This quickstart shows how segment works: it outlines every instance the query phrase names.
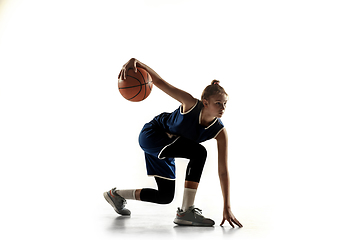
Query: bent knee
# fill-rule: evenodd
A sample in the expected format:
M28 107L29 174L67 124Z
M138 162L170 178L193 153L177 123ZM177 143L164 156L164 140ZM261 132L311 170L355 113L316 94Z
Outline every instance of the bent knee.
M164 194L161 196L161 200L158 202L161 204L169 204L173 201L174 197L174 194L172 194L166 193L168 194Z
M203 160L205 163L207 156L207 151L205 147L199 144L199 146L196 152L197 156L197 158Z

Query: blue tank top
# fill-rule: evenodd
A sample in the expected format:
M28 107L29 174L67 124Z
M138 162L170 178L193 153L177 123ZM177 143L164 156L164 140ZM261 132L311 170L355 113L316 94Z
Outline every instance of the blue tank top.
M171 113L164 112L154 118L150 123L161 128L166 132L175 135L184 137L192 140L199 143L213 138L217 136L220 131L225 127L222 122L219 118L215 118L213 122L209 126L205 127L200 124L201 116L201 111L203 108L203 103L197 99L197 103L189 110L185 113L181 113L182 106L181 106L173 112Z

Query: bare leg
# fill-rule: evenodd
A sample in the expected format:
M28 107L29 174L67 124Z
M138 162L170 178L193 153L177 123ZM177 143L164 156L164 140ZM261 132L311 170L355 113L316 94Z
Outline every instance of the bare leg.
M141 189L137 189L135 192L135 198L136 200L140 200L140 197Z
M199 183L198 182L190 181L185 181L185 188L196 189L198 188Z

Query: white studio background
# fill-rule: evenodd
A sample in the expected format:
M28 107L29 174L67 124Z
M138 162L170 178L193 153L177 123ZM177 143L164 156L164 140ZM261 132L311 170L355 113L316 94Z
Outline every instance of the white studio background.
M174 110L180 104L155 88L147 100L139 103L126 102L117 90L117 75L124 63L133 56L152 67L167 81L199 98L202 90L214 79L219 79L230 96L228 107L223 119L229 133L229 162L231 178L231 196L234 214L242 222L242 209L266 209L270 211L272 227L287 235L301 229L306 234L349 234L348 239L356 237L348 232L359 225L358 171L360 135L359 91L360 63L359 3L355 1L159 1L49 1L1 0L0 5L0 104L1 216L5 235L47 237L48 232L60 237L63 231L77 231L76 221L82 216L92 217L102 193L115 186L123 188L151 187L153 183L146 175L142 152L136 140L143 124L159 113ZM196 201L206 207L217 206L220 219L222 199L217 176L216 142L211 141L204 143L209 151L209 157ZM182 172L187 161L178 160L177 196L173 208L181 203ZM101 231L92 225L88 231L88 238Z

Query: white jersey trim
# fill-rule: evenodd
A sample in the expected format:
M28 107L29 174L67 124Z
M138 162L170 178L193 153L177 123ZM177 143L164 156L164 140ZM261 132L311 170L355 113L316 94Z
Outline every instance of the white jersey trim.
M223 126L213 138L215 139L218 135L224 128Z
M204 129L207 129L211 127L211 126L215 124L218 120L217 117L209 126Z
M206 130L216 123L218 120L218 118L215 118L211 124L209 126L205 127L205 131ZM199 123L201 126L201 121L202 111L201 109L199 116Z
M167 178L162 176L156 175L147 175L150 177L158 177L163 179L175 181L176 179Z
M183 113L182 110L182 104L180 107L180 114L183 115L190 113L197 105L199 102L199 100L197 100L197 102L191 107L192 108L187 111L188 112Z
M169 146L175 143L180 137L179 135L174 141L162 148L163 149L159 152L158 157L158 159L164 159L167 157L160 157L163 151Z

